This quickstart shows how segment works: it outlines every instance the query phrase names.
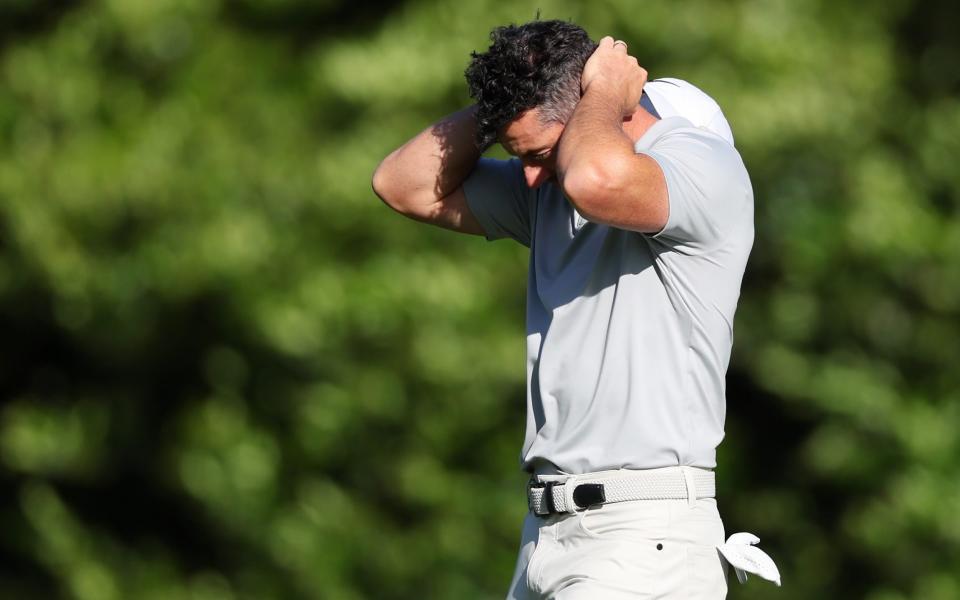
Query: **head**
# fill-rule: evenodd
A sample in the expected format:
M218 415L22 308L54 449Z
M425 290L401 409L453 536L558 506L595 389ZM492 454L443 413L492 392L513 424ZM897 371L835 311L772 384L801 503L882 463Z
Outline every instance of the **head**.
M584 65L597 46L578 25L557 20L537 21L521 25L498 27L491 32L492 44L485 53L473 53L466 75L471 97L476 100L478 125L477 142L483 149L499 140L508 152L520 158L523 163L528 185L535 187L553 175L555 161L553 150L580 97L580 78Z

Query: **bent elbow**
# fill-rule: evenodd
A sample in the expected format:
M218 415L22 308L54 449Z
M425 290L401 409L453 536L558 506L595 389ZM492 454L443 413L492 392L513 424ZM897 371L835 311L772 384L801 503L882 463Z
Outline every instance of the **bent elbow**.
M371 185L372 189L376 195L386 202L387 201L386 197L388 193L389 185L389 176L385 168L386 158L378 164L372 175L371 180Z
M619 193L619 189L616 177L608 165L592 164L585 164L569 171L562 180L562 185L564 192L580 213L586 218L596 217L603 212L602 206Z
M391 208L401 213L398 195L396 192L394 180L390 172L388 162L390 157L386 157L378 166L375 170L371 178L371 186L374 193L377 196L387 205Z
M613 159L605 161L592 161L569 169L562 181L564 192L580 214L589 221L641 232L655 232L661 230L667 222L669 211L665 182L659 173L645 167L643 163L629 162Z

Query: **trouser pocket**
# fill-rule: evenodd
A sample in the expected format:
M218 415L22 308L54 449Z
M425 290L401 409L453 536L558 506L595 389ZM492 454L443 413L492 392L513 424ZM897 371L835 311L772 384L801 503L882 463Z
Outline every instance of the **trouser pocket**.
M716 547L697 544L688 544L687 555L688 588L687 597L693 600L719 600L725 598L728 590L727 577L727 564Z

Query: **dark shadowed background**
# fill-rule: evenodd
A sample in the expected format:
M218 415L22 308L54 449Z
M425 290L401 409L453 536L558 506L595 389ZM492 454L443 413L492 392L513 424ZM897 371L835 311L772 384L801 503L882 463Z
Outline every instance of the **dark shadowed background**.
M532 19L539 3L448 0L384 2L281 0L119 0L42 2L2 0L0 4L0 597L141 600L502 598L509 582L526 507L518 456L523 434L525 249L508 241L493 244L408 222L382 205L370 191L370 175L383 155L432 121L468 103L462 76L470 50L485 49L492 26ZM785 586L731 580L730 599L960 599L960 93L960 5L950 0L829 1L815 0L648 1L540 2L543 18L573 18L593 35L623 38L651 75L687 78L715 97L726 111L755 187L757 239L745 280L728 383L727 438L719 450L719 503L728 532L753 531L780 566Z

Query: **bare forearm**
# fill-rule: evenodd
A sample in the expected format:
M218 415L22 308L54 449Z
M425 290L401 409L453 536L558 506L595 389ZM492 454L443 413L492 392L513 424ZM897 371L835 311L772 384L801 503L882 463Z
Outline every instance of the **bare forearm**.
M578 209L586 209L590 199L599 195L609 186L618 182L617 169L627 168L634 157L633 144L622 128L623 119L621 105L610 95L597 87L586 90L564 131L559 147L557 159L558 179L568 196Z
M374 173L373 186L376 193L387 203L399 210L434 204L455 190L468 176L478 160L481 153L475 142L476 123L474 107L469 107L448 116L427 128L385 158Z
M558 156L558 176L565 193L581 215L592 222L643 232L657 232L665 225L669 213L665 180L656 162L650 156L635 154L633 140L624 130L622 112L605 87L598 87L586 91L560 141ZM640 108L630 118L655 120Z
M585 65L581 77L582 96L558 143L557 160L557 175L566 195L581 215L593 222L641 232L658 232L666 223L669 212L666 183L659 166L650 156L634 153L634 143L657 119L638 106L648 74L627 51L626 43L605 36Z

